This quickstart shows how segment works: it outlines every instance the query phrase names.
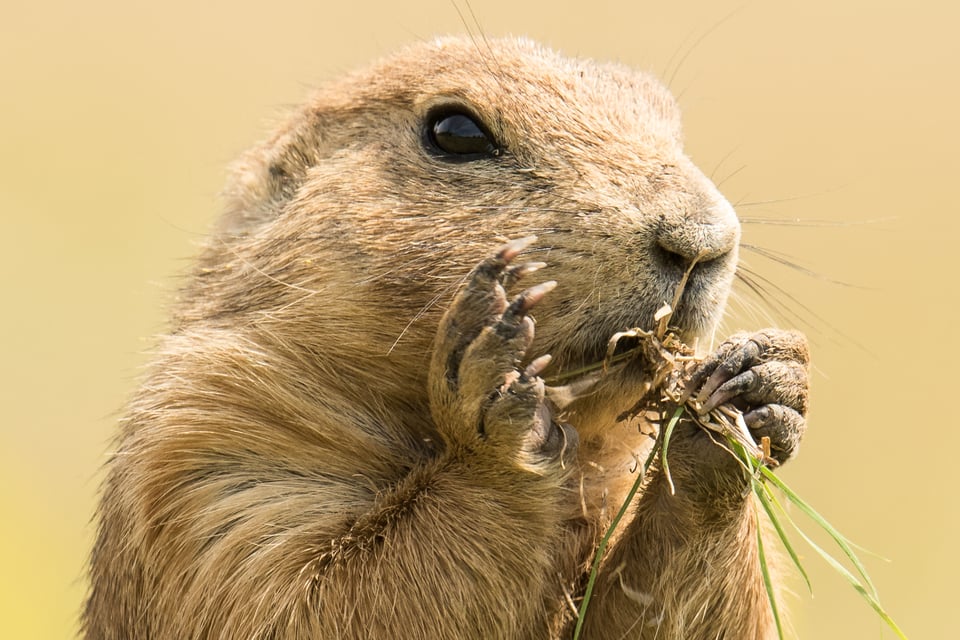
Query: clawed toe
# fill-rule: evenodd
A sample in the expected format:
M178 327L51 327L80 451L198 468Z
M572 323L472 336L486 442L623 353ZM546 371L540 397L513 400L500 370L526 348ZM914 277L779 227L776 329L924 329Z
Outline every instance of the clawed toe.
M782 462L793 455L804 432L808 398L808 354L805 339L797 332L768 329L751 335L737 334L720 346L716 352L702 362L685 387L683 399L695 398L703 415L724 404L731 404L744 412L744 421L757 440L769 436L773 457Z
M527 455L538 459L561 460L577 439L553 421L554 409L540 374L550 362L550 355L540 356L521 368L535 334L535 324L529 313L558 285L555 281L547 281L527 288L508 302L505 287L542 268L545 263L531 262L515 265L510 263L536 239L529 237L509 242L476 267L444 316L437 336L431 374L431 407L438 425L453 440L464 442L483 442L485 447Z

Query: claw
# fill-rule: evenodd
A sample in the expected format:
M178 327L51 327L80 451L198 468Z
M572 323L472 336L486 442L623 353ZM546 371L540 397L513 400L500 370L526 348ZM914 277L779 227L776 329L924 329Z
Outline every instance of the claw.
M703 403L700 410L701 415L705 414L712 410L718 406L727 402L756 388L758 381L758 376L754 371L748 370L728 380L721 385L715 391L708 395L702 393L697 399Z
M551 291L557 286L557 282L550 280L542 283L526 290L518 296L514 303L520 303L519 310L525 313L542 300L545 295Z
M529 263L515 267L508 267L513 259L536 240L536 236L530 236L514 240L502 246L495 255L487 258L476 267L473 278L474 284L486 281L501 281L511 277L518 278L525 274L524 268L530 265L535 265L539 263Z
M546 393L558 410L563 410L577 400L592 392L602 377L600 373L593 373L585 376L567 385L556 387L550 386L546 387Z
M719 350L705 359L694 372L687 383L681 397L682 402L686 402L693 394L697 392L718 367L729 355L736 348L733 342L726 342L720 346Z
M504 245L497 254L497 257L507 263L511 262L517 255L537 240L537 236L533 235L513 240Z
M535 359L528 365L524 371L523 375L528 378L532 378L538 376L549 364L552 359L552 355L546 354Z
M734 349L723 362L718 365L706 382L697 397L698 401L703 403L720 388L732 380L741 373L758 363L762 354L762 349L752 338L738 348Z
M519 265L510 266L506 271L503 278L503 284L505 288L508 288L523 278L546 266L546 262L530 262Z
M558 282L554 281L548 281L527 289L518 295L517 295L507 308L502 315L502 323L510 325L515 325L519 324L521 318L525 316L536 304L542 300L544 296L555 288Z

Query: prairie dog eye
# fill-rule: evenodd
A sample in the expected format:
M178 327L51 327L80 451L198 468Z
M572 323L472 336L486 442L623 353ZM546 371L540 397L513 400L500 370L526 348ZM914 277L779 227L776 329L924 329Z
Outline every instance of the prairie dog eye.
M426 118L426 141L435 155L454 161L466 161L492 157L500 155L501 150L486 129L474 115L465 110L455 108L433 111Z

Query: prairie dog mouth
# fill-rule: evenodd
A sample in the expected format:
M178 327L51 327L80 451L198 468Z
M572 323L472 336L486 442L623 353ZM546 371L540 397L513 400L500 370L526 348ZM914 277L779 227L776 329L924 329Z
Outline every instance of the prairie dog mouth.
M707 258L707 253L704 251L692 259L677 284L671 301L656 311L654 319L657 326L657 333L662 336L667 330L673 328L684 343L694 348L704 338L712 338L725 305L729 289L729 281L725 287L721 285L727 278L725 271L729 270L730 254L717 258Z

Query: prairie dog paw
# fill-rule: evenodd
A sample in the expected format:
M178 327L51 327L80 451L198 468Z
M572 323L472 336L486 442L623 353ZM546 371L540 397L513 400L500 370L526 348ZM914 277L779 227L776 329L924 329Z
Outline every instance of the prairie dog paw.
M556 424L553 419L553 409L545 394L545 385L539 374L550 361L549 355L536 358L523 369L519 368L533 340L534 322L528 312L557 285L552 280L529 288L508 302L504 282L514 282L545 265L541 263L512 264L514 259L536 238L513 240L473 269L464 288L457 296L441 321L435 342L429 379L431 410L437 426L449 443L485 446L499 451L505 456L535 456L539 458L561 459L575 449L576 433L571 427Z
M704 413L724 403L731 403L744 413L744 420L756 440L765 436L770 438L772 456L779 462L783 463L795 454L806 427L809 387L809 352L805 337L798 332L773 329L767 329L753 334L736 334L722 344L714 354L701 363L687 384L686 394L695 397Z

